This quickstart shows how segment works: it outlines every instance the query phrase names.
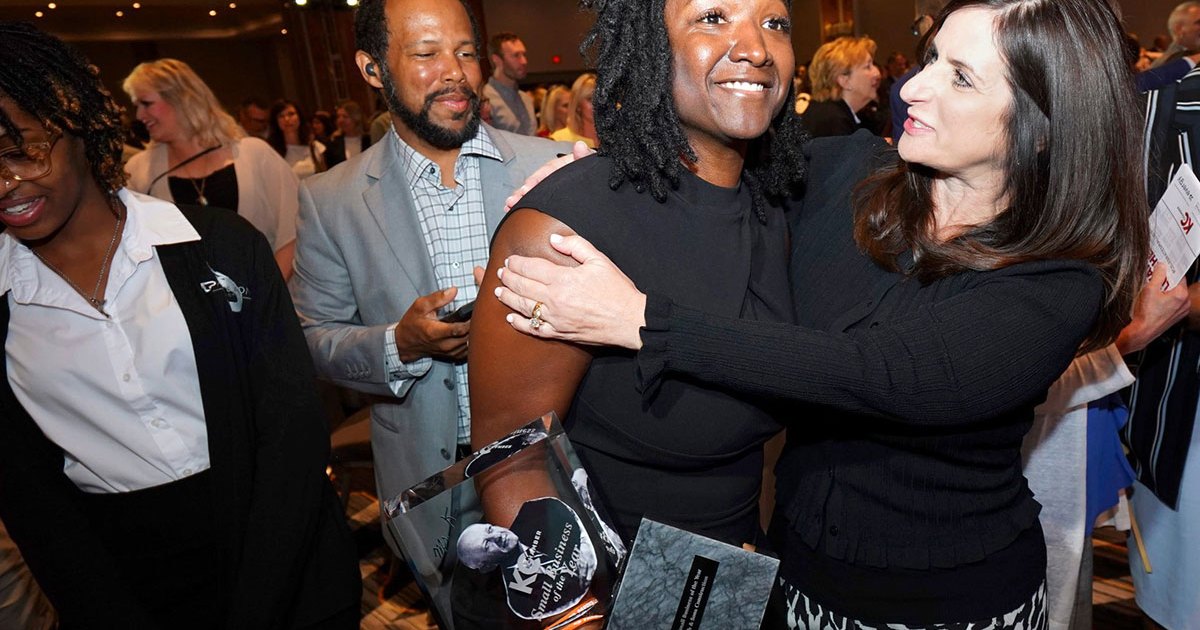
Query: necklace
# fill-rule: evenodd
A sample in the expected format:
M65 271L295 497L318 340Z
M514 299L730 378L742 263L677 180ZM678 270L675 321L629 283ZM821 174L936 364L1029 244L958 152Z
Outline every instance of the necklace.
M30 249L38 259L65 281L90 304L106 317L110 317L104 310L105 300L99 297L102 283L112 259L116 242L120 234L124 219L123 215L118 214L117 221L102 263L97 281L90 296L86 293L70 278L36 250Z
M199 178L200 183L198 185L196 179L188 178L197 194L197 203L201 206L208 206L208 201L204 195L204 191L207 183L207 176L205 177Z

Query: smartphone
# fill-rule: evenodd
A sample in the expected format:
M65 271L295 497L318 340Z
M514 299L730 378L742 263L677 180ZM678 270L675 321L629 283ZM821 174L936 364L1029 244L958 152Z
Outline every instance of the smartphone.
M450 313L440 318L440 321L447 323L456 323L468 321L471 319L475 302L476 301L472 300Z

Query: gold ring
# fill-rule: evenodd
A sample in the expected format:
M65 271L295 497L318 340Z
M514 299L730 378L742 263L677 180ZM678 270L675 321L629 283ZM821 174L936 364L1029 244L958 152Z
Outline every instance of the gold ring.
M542 314L543 304L540 302L536 302L532 310L530 322L530 328L535 330L539 329L544 322L541 316Z

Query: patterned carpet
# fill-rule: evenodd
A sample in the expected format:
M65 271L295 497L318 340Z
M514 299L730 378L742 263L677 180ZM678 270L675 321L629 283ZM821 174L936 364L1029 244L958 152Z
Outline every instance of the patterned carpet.
M351 516L351 523L360 552L360 570L364 584L362 604L363 619L361 625L361 630L436 630L437 626L428 618L418 587L411 581L394 595L384 601L380 601L379 592L387 576L391 554L383 540L379 523L379 505L375 498L364 492L356 491L351 494L348 503L348 512Z

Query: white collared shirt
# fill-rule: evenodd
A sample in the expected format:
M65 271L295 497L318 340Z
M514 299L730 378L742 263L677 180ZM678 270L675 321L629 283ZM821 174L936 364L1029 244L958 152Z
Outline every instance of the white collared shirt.
M209 468L208 443L196 361L188 329L154 247L199 240L199 235L175 205L123 189L119 197L128 210L121 241L114 252L104 297L107 319L25 246L7 233L0 235L0 292L6 293L11 315L5 348L9 382L17 398L46 435L65 451L64 473L84 492L99 493L125 492L166 484Z

